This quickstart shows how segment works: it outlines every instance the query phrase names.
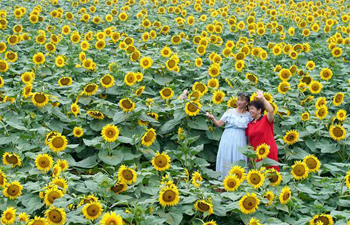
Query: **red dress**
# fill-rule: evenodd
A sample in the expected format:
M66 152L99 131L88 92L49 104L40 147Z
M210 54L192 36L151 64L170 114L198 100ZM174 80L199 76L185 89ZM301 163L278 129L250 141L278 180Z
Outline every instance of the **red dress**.
M270 122L269 121L266 115L261 117L255 122L254 120L250 123L249 123L247 128L246 129L246 134L249 139L251 145L256 151L256 147L264 143L270 146L270 152L267 157L274 160L278 162L278 150L277 145L274 138L273 123L273 122L274 121ZM278 172L279 171L279 167L277 166L266 167L268 168L274 167ZM259 159L256 161L260 161Z

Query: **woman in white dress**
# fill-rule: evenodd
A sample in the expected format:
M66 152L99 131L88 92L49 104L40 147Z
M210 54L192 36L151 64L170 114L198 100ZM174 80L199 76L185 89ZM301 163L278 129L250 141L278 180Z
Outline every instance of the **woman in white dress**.
M238 150L239 147L243 147L247 145L247 138L245 134L245 130L247 126L252 120L248 111L247 110L247 106L249 102L250 98L249 93L243 92L238 94L237 99L237 108L227 110L220 119L221 120L216 120L213 114L207 113L207 117L212 120L212 121L216 126L220 127L225 124L225 129L220 140L218 154L217 153L216 170L217 172L221 172L222 176L221 179L227 176L230 169L230 165L237 162L243 160L246 165L247 158L241 153Z

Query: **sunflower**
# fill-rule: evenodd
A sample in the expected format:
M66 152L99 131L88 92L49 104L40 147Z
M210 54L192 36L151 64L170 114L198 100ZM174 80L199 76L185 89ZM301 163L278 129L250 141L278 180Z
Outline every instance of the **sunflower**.
M196 211L199 211L205 213L203 212L207 212L209 216L210 215L213 213L213 206L211 202L211 199L207 200L208 201L204 200L197 200L194 205Z
M320 93L323 87L321 83L317 81L311 81L309 85L308 84L309 89L312 94L316 94Z
M269 201L267 204L267 205L271 205L273 202L273 200L275 196L272 191L268 191L264 193L263 197Z
M7 174L3 173L3 172L0 168L0 187L4 188L5 187L7 182L6 175Z
M241 183L239 179L236 175L227 175L224 180L223 182L224 188L227 191L233 191L237 190Z
M328 68L323 68L320 73L321 79L326 80L328 80L332 78L333 74L332 70L331 70Z
M159 92L160 94L162 99L167 100L173 97L174 93L174 92L171 88L167 87L165 87L160 91Z
M213 95L212 100L214 104L222 104L220 103L224 100L225 94L224 92L220 90L216 90Z
M10 153L6 152L3 154L2 161L3 159L3 164L6 165L11 165L12 169L13 168L17 166L22 166L20 157L16 154L14 153Z
M326 117L328 114L328 108L324 105L322 106L318 109L316 110L316 114L317 118L321 120L325 118L326 118Z
M199 109L201 106L202 105L198 102L190 101L192 102L187 102L185 107L185 111L187 115L191 116L195 116L199 114L200 110Z
M44 195L44 200L46 204L46 206L50 206L52 203L53 205L53 203L55 199L63 197L64 193L55 186L53 187L47 188Z
M213 220L210 221L202 224L205 225L217 225L217 223Z
M250 170L248 173L247 178L247 182L255 188L253 189L256 189L262 186L264 182L265 178L265 175L259 171L257 170Z
M318 225L318 222L320 222L324 225L333 225L334 223L334 222L331 215L325 214L317 214L319 215L315 215L309 222L310 222L310 225Z
M140 65L143 69L147 69L151 67L153 63L153 62L152 58L148 57L143 57L143 59L142 57L140 61Z
M203 179L198 171L196 171L192 173L192 177L191 181L192 179L192 184L196 187L200 187L201 183Z
M164 57L168 57L166 58L170 57L170 56L172 52L170 48L166 46L164 47L163 47L161 51L161 55Z
M0 72L8 72L6 71L10 68L9 67L8 63L4 60L0 60Z
M131 86L137 81L137 79L135 73L131 72L127 73L124 77L124 81L126 85Z
M301 116L302 121L308 121L310 117L309 113L305 112L306 113L302 113Z
M30 220L28 224L29 225L38 225L38 224L42 225L46 225L48 224L46 219L44 218L39 217L35 216L34 219Z
M161 206L165 207L168 206L174 206L178 204L180 200L178 188L173 184L169 185L168 185L160 190L158 200Z
M83 93L87 96L91 96L96 93L98 89L98 85L93 83L91 83L87 84L84 88Z
M334 47L332 50L332 55L336 58L340 57L342 54L342 48L338 47Z
M137 82L141 82L143 79L143 73L139 72L136 72L135 74Z
M140 96L143 92L145 90L145 86L142 86L138 88L135 92L136 97L137 96Z
M280 203L283 204L287 204L291 197L291 193L292 195L290 188L287 186L285 186L282 190L279 196Z
M124 225L123 220L121 216L116 214L115 212L106 212L108 213L104 213L100 222L101 225Z
M4 85L4 81L2 77L0 75L0 87L1 89Z
M206 85L201 82L195 82L195 83L192 88L193 91L199 91L202 97L205 93L206 93L208 89Z
M235 68L238 72L242 71L242 70L245 66L245 64L243 60L237 60L235 64Z
M248 193L242 197L239 202L239 207L242 213L247 214L254 213L258 208L258 204L259 206L260 201L257 197L255 193L250 194Z
M100 80L101 85L105 88L109 88L113 86L114 84L114 77L109 74L107 74L103 76Z
M335 94L333 98L333 104L334 106L338 106L342 104L344 100L344 93L340 92L339 92Z
M282 177L280 173L276 170L273 168L269 169L265 172L266 177L269 179L271 187L272 186L277 186L281 183L282 179Z
M49 143L49 148L55 152L57 153L58 152L64 151L66 148L68 143L67 139L64 135L58 134L52 138Z
M120 100L119 103L120 108L125 112L130 112L134 110L135 108L135 104L131 99L127 98L124 98Z
M201 67L203 63L203 62L201 58L197 58L196 57L195 62L196 67Z
M278 92L284 94L286 94L289 89L290 91L290 83L289 83L285 81L284 81L280 83L279 84L277 88Z
M218 77L216 76L220 75L220 66L217 64L211 64L208 70L209 75L212 77Z
M292 167L292 168L291 172L295 179L298 180L304 179L308 177L308 174L309 170L307 164L305 162L297 161L296 161Z
M73 135L78 138L82 137L84 135L84 131L82 127L74 127L73 131Z
M262 159L266 157L267 157L268 153L269 155L270 149L269 145L268 145L264 143L256 147L256 151L258 158L258 159Z
M33 61L36 65L40 65L44 63L45 61L45 57L43 53L39 52L40 53L36 53L33 57Z
M290 130L289 132L288 130L283 138L283 140L286 144L291 145L297 142L299 137L299 133L295 130Z
M306 63L306 67L310 70L313 70L315 67L315 63L313 61L309 61Z
M330 130L329 128L329 132L332 138L333 139L338 141L339 140L345 139L346 135L346 131L345 128L340 125L331 125Z
M326 106L327 105L327 101L325 97L321 97L319 98L318 98L315 104L316 109L318 109L322 106L325 105Z
M141 139L142 139L142 145L148 147L152 145L156 138L156 133L154 129L152 128L148 129L146 131L143 135Z
M96 201L85 204L85 205L82 210L84 217L89 220L93 221L98 218L99 218L102 213L103 210L101 205L98 201L94 202Z
M55 206L51 206L45 213L46 218L47 220L50 225L61 225L65 224L66 220L66 214L63 208L55 208Z
M101 132L101 134L104 140L108 142L112 142L116 141L119 135L119 130L115 125L111 124L108 124L104 126Z
M231 167L229 173L228 171L228 175L236 175L238 178L241 184L245 179L246 175L244 171L245 171L243 167L239 166L236 165L236 166Z
M74 102L71 106L71 111L75 116L76 117L80 111L80 110L79 106L75 103Z
M342 121L343 121L347 118L347 114L346 116L347 113L346 110L342 109L341 109L337 111L336 116L337 120Z
M253 84L257 84L258 82L258 77L255 75L251 73L247 73L246 75L246 79L247 79L253 83Z
M14 181L10 183L6 183L5 188L3 190L3 195L8 198L11 199L15 199L21 195L22 193L23 186L17 181Z
M70 77L61 77L58 81L59 86L70 86L72 83L72 78Z
M217 89L219 86L219 82L216 78L212 78L208 80L208 82L207 86L212 88Z
M55 64L56 66L61 68L62 67L65 65L65 58L62 56L57 56L55 60Z
M8 207L3 213L1 219L1 223L4 224L13 224L15 222L16 218L16 209L12 207Z
M350 191L350 169L347 173L347 175L345 177L346 185Z
M23 212L19 214L18 217L18 221L21 222L25 222L23 223L27 224L29 220L29 215L24 212Z
M153 157L151 162L154 167L157 171L164 171L170 168L170 164L171 160L167 153L163 152L161 153L157 152L155 157Z
M49 101L49 96L47 94L40 92L35 92L32 96L32 101L34 105L40 108L45 106Z
M288 69L281 69L279 72L279 78L283 81L288 81L292 75L290 70Z
M123 182L118 181L115 185L110 188L110 190L117 194L121 193L127 190L127 184L126 184Z
M88 110L87 113L88 115L96 119L102 119L100 120L104 119L105 116L104 115L102 112L93 110Z
M47 154L40 154L36 157L35 162L35 164L38 170L43 170L41 171L47 172L52 168L53 164L53 160L51 156Z
M136 182L137 178L137 174L136 174L135 170L124 165L123 165L119 168L118 173L118 181L120 181L126 184L131 185Z
M65 193L67 188L68 188L67 180L63 179L65 178L60 178L56 177L52 180L51 184L56 185L62 189L63 193Z
M313 155L310 155L306 156L303 160L303 162L307 165L309 172L317 172L320 168L321 163L320 162L317 157L316 157Z

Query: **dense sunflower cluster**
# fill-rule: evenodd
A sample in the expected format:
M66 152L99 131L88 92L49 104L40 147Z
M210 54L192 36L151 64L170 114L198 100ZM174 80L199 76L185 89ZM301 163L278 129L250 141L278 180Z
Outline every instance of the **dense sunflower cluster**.
M2 1L0 11L0 131L0 154L2 161L0 169L1 212L1 223L6 224L122 224L259 224L297 224L301 221L313 224L347 224L349 207L346 201L350 188L349 170L348 133L349 89L350 2L345 0L306 1L264 0L73 0L49 0L45 1ZM280 172L270 167L269 146L263 143L248 154L248 165L229 165L229 173L225 178L214 172L215 156L222 130L212 126L203 114L207 111L219 118L227 109L237 107L237 92L248 91L254 101L256 89L263 89L265 98L273 105L275 138L279 148ZM186 88L188 93L178 98Z

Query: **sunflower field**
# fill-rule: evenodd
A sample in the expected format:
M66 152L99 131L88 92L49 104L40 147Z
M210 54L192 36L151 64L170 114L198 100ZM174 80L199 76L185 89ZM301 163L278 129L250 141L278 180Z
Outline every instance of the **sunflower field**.
M179 224L202 225L248 224L285 225L350 225L350 141L348 134L350 127L347 113L350 109L350 0L292 1L276 0L24 0L0 0L0 192L0 224L60 225L67 224L138 225ZM252 101L259 88L274 108L274 132L279 151L279 163L266 158L268 147L262 144L256 151L248 146L239 150L251 159L248 168L238 164L232 165L228 176L221 179L215 168L216 155L223 128L215 127L202 111L208 111L218 118L228 109L236 106L237 92L250 92ZM267 169L270 165L278 165L281 170ZM183 98L179 97L186 88L189 94Z

